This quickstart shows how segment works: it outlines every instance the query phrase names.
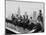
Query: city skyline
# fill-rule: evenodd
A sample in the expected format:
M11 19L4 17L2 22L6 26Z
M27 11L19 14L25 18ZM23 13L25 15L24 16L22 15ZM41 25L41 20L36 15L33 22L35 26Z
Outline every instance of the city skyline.
M7 15L8 13L10 17L13 12L16 16L16 14L18 10L19 7L21 15L24 15L25 12L27 12L28 16L32 16L33 18L33 13L35 10L37 14L37 16L40 9L41 9L43 13L43 4L35 3L29 3L17 2L6 1L6 16L7 14L6 18L7 17L9 16Z

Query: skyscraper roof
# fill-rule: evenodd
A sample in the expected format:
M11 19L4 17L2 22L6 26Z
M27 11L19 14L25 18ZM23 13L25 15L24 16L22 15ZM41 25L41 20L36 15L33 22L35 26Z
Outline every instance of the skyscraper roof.
M18 11L17 12L19 16L20 14L20 7L18 7Z

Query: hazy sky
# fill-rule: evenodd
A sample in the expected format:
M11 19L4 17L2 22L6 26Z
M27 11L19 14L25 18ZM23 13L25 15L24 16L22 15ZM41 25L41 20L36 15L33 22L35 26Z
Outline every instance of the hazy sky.
M18 10L18 7L20 7L20 11L23 16L24 12L27 12L29 16L32 16L34 11L38 12L37 13L38 16L39 10L42 10L43 13L43 4L41 3L32 3L22 2L18 2L10 1L6 1L6 16L7 18L9 15L9 19L12 13L16 14Z

